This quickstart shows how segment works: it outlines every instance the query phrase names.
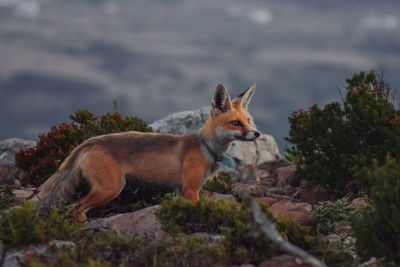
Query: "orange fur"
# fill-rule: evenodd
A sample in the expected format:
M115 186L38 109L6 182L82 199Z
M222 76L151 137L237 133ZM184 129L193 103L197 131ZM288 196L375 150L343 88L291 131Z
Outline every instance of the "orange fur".
M210 117L204 125L200 133L184 136L166 134L131 132L112 134L91 138L74 149L69 157L63 162L58 171L41 186L37 198L43 205L50 205L59 201L70 202L73 194L82 176L86 178L91 186L90 192L78 201L79 206L75 214L76 219L83 222L86 218L86 212L92 208L102 205L118 196L125 184L125 176L129 174L144 181L155 183L165 184L179 188L183 197L196 202L199 198L199 190L205 180L217 170L218 164L216 156L222 156L232 141L237 139L250 142L259 136L250 116L247 111L247 105L255 88L255 84L245 92L231 102L226 88L221 84L216 87L210 113Z

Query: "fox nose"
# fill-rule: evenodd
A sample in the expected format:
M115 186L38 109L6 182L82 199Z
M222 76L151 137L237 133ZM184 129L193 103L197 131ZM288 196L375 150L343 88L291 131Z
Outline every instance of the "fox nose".
M254 134L256 138L260 136L260 132L256 131Z

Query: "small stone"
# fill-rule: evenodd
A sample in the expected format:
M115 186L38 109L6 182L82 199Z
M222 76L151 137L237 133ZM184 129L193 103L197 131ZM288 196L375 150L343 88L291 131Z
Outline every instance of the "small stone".
M35 192L34 188L31 188L27 189L17 189L13 190L13 194L15 195L16 199L23 200L28 200L32 198L35 193Z
M343 232L346 233L350 233L352 229L351 225L346 224L342 223L339 223L335 225L335 230L334 228L335 233L339 233Z
M14 181L13 188L16 189L20 189L22 185L21 184L20 180L18 179L14 179Z
M365 206L367 205L367 202L362 198L361 197L353 199L352 204L353 204L358 207Z
M303 264L300 260L293 256L289 254L285 254L281 255L275 256L261 263L258 267L304 267L308 266L307 264Z

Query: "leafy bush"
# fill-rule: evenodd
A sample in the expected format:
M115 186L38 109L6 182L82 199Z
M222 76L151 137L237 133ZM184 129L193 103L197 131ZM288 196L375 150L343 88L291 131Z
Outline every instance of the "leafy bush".
M333 102L326 105L321 109L316 105L311 106L308 110L295 111L289 119L290 125L289 138L284 138L295 146L287 151L294 157L299 156L297 165L299 173L308 180L334 190L341 196L350 189L345 187L354 184L354 177L363 179L359 172L364 166L371 166L372 159L376 158L382 165L388 152L395 156L399 156L400 150L400 127L399 118L400 112L395 106L390 86L384 82L382 75L377 75L372 71L367 74L363 72L354 75L351 79L347 79L346 93L343 98L343 103ZM367 189L371 185L362 180Z
M217 201L208 199L201 199L195 203L179 198L164 201L157 215L163 226L164 230L172 234L182 233L205 232L215 234L222 234L226 237L222 240L232 264L236 264L248 262L259 263L271 256L276 255L278 251L267 237L260 230L254 231L251 226L252 218L249 210L246 204L227 200L221 200ZM295 224L288 219L282 217L275 219L264 204L262 208L268 218L276 223L278 229L282 235L295 244L304 248L311 247L312 239L308 234L308 228L299 226Z
M205 236L200 234L188 235L181 234L167 239L161 242L155 242L150 245L146 246L141 258L141 262L148 266L226 266L229 261L225 248L221 241L209 242Z
M356 246L358 255L362 258L366 260L373 256L379 258L385 257L389 261L393 261L398 264L400 264L400 196L400 166L399 161L388 157L385 164L379 168L379 161L375 160L373 170L365 170L366 179L374 181L374 185L372 186L370 196L373 201L373 208L365 208L362 213L357 213L354 217L352 226L356 237Z
M15 196L12 191L12 189L10 186L6 185L2 185L1 187L0 185L0 210L6 209L10 207L15 200Z
M156 242L143 238L139 236L132 238L117 233L113 231L103 231L99 232L82 232L78 238L75 238L75 246L59 248L55 246L51 247L51 252L44 255L34 254L29 261L30 266L216 266L225 265L227 258L223 245L219 242L210 243L204 236L198 234L190 236L180 235Z
M340 240L330 241L325 238L321 238L319 235L316 239L316 248L311 253L315 255L328 266L333 267L350 267L359 266L360 262L358 257L354 257L354 251L353 244L346 242L346 235L343 236L345 237L341 237Z
M314 207L312 214L316 221L316 228L317 232L322 234L326 234L333 231L336 224L341 223L350 224L352 216L357 212L357 208L353 203L349 202L347 198L342 198L335 202L329 201L320 202L316 205Z
M39 134L39 140L36 146L17 152L15 156L16 166L29 173L22 179L23 184L27 184L40 185L56 171L61 163L70 153L74 148L90 137L112 133L130 131L132 130L144 132L153 131L144 121L137 117L124 117L116 110L112 113L108 112L104 115L100 116L96 116L86 109L80 110L69 116L73 122L69 123L65 122L58 126L53 126L48 134Z
M40 210L35 207L32 202L26 202L21 206L17 206L0 212L0 240L2 240L7 247L17 247L32 244L45 242L54 239L66 239L71 238L72 232L78 228L80 224L74 221L71 216L71 209L59 208L54 208L49 211Z

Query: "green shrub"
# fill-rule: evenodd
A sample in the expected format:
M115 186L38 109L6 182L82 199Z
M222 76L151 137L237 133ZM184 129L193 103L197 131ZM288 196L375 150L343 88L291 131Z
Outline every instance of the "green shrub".
M198 234L190 236L183 235L179 235L155 242L139 236L132 238L117 233L113 231L106 231L94 232L90 231L88 232L82 232L75 237L75 246L67 247L61 247L52 246L49 251L43 255L37 254L31 256L29 262L29 266L221 266L226 265L227 259L224 246L218 241L211 243L203 236Z
M366 179L373 181L374 185L372 186L370 196L373 201L373 207L364 209L362 213L357 213L354 217L352 226L355 233L357 253L361 258L366 260L373 256L379 258L385 257L387 261L393 261L398 264L400 264L400 196L400 163L396 160L388 157L385 164L380 167L376 159L372 170L365 170Z
M354 252L353 244L346 243L345 239L347 235L346 235L340 239L342 240L333 241L329 241L325 238L321 238L319 235L315 240L316 244L316 248L312 250L312 254L316 255L316 256L328 266L333 267L350 267L359 266L359 258L353 256Z
M390 86L384 82L382 75L375 75L374 70L367 74L363 72L354 75L351 79L347 79L346 95L342 97L344 103L333 102L326 105L321 109L316 105L311 106L308 110L295 111L289 119L290 125L289 137L284 139L295 145L287 151L298 160L297 167L299 173L309 181L322 185L342 195L349 190L348 186L353 183L355 177L360 178L361 182L365 183L359 172L364 166L371 166L372 159L376 158L382 165L388 152L397 157L400 152L400 128L399 117L400 111L395 107ZM365 184L367 189L371 184Z
M48 134L40 134L36 146L17 152L15 156L16 166L29 173L22 179L22 184L40 185L56 171L61 163L70 153L74 148L90 137L112 133L130 131L132 130L144 132L153 131L144 121L137 117L127 117L123 118L120 113L116 110L112 113L109 112L101 116L97 116L85 109L76 112L70 115L71 123L63 123L57 127L53 126Z
M180 234L160 242L154 242L145 246L141 256L140 262L147 266L228 266L228 257L224 246L221 241L209 242L206 237L200 234L196 234L188 236L186 235Z
M7 185L3 185L1 186L0 187L0 211L4 209L6 209L10 207L15 200L15 195L14 195L11 187Z
M71 246L57 246L51 243L48 249L44 254L35 253L29 257L29 266L117 266L127 261L127 257L135 247L132 239L122 234L112 231L80 231L72 237L73 242Z
M164 201L157 214L158 218L162 222L164 230L174 235L181 232L188 234L195 232L204 232L224 235L223 241L232 264L247 263L245 262L259 263L271 256L276 255L278 251L267 237L259 230L254 230L251 224L252 218L249 210L246 204L227 200L221 200L217 201L208 199L201 199L194 203L180 198ZM286 218L282 218L275 219L264 204L262 208L268 218L276 223L278 229L284 237L295 244L304 248L311 246L312 239L308 234L308 229L295 224Z
M72 208L68 209L55 207L49 211L41 210L37 209L30 201L25 203L21 206L16 206L7 210L0 211L0 240L2 240L7 247L17 247L32 244L45 242L54 239L66 239L71 238L72 232L77 229L80 225L71 218L71 214Z
M213 177L212 179L208 181L203 185L202 190L206 190L212 192L216 192L222 194L230 194L232 191L232 180L230 175L226 174L218 173L218 175Z
M327 234L333 231L336 224L340 223L351 224L351 219L358 210L356 206L350 202L349 202L347 198L342 198L335 202L329 201L320 202L313 207L312 215L316 221L316 228L317 232L323 234Z

